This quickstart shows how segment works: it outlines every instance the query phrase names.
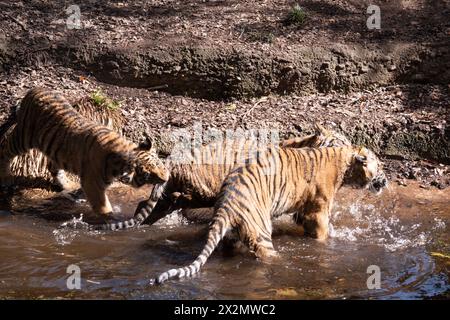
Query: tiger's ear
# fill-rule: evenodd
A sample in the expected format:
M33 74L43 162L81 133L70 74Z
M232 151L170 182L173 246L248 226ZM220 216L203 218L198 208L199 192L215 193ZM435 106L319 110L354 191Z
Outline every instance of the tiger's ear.
M329 133L327 129L326 129L321 125L319 123L315 122L313 126L314 132L316 136L325 136Z
M144 132L144 140L142 140L139 144L138 148L141 150L145 150L147 151L152 149L153 143L153 139L149 136L147 132Z

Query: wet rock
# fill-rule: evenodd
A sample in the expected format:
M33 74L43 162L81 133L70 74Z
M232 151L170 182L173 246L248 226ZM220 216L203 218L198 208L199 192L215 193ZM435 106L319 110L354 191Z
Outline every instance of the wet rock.
M398 68L396 66L392 64L393 65L388 65L387 68L388 71L392 71L391 72L396 70Z

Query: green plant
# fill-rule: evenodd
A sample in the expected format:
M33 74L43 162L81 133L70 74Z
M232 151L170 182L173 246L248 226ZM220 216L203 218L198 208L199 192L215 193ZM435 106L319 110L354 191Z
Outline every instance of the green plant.
M114 110L119 109L121 106L121 102L115 100L110 98L103 93L100 89L99 89L91 93L91 99L95 105L99 107L103 107Z
M304 24L305 21L307 17L306 11L298 4L295 4L291 9L286 20L287 24L291 24L300 25Z

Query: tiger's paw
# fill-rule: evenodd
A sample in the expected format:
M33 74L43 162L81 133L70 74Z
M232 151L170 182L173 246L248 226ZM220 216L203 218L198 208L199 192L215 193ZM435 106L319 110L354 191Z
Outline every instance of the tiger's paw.
M265 248L258 248L256 252L255 251L255 256L260 260L264 262L275 262L280 259L280 256L278 252L273 249Z

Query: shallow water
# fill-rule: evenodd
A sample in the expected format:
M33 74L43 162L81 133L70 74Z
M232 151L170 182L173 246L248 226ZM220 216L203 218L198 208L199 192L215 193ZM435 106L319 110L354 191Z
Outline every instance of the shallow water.
M197 276L187 279L170 281L161 286L150 286L150 279L169 268L190 263L201 250L206 227L186 223L175 213L153 226L146 226L136 230L117 232L90 232L74 230L55 230L61 221L82 212L89 216L89 207L85 204L75 204L68 200L48 198L52 195L29 192L13 200L12 214L0 210L0 298L120 298L143 299L303 299L326 298L418 299L450 296L450 190L426 190L412 184L407 187L392 186L378 197L361 190L340 189L333 211L330 239L323 243L302 236L287 215L275 221L274 244L282 258L269 264L264 264L245 254L226 255L223 251L216 251ZM130 215L136 204L149 190L134 191L118 187L111 190L110 196L117 209ZM81 290L68 290L66 282L69 275L66 270L71 263L79 266L81 271ZM367 289L367 268L371 265L379 266L381 273L381 289Z

